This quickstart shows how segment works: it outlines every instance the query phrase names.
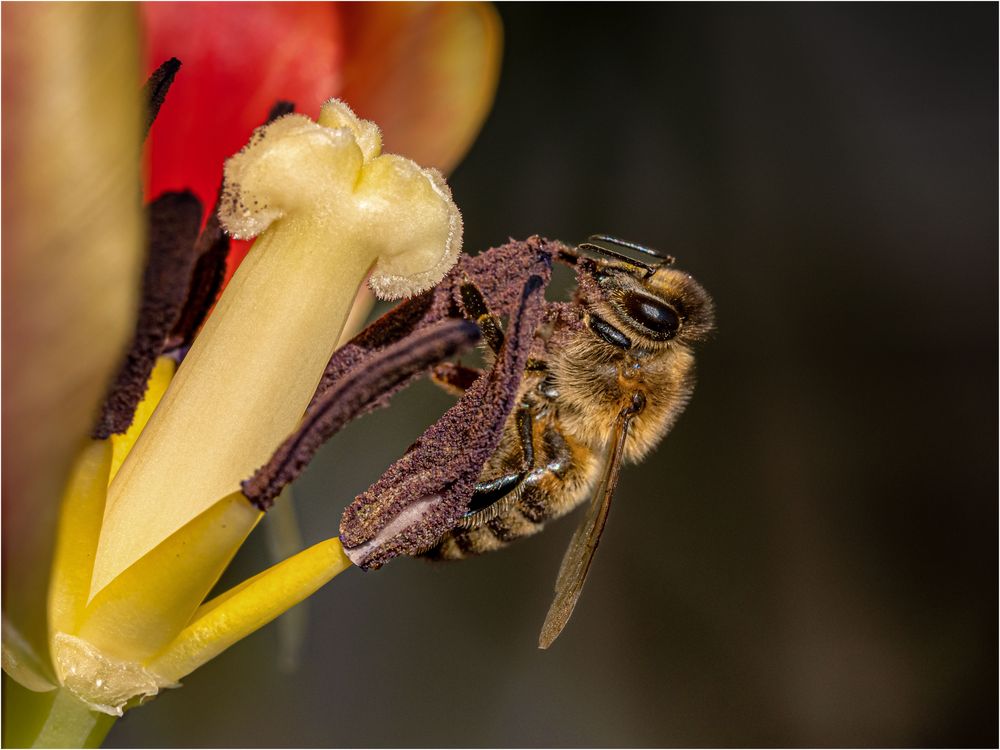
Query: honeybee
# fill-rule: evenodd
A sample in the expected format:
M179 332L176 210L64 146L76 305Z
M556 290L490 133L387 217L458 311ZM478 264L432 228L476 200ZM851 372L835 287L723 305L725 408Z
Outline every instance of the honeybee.
M555 596L540 635L539 646L546 649L561 632L574 609L599 544L623 461L638 462L650 453L671 429L692 395L695 382L693 346L713 330L713 304L708 294L691 276L672 267L673 259L644 246L600 234L574 248L563 248L555 258L577 268L578 287L571 303L548 303L547 322L536 331L514 409L504 424L497 449L485 464L461 521L422 554L433 559L458 559L502 548L514 540L537 533L550 520L566 515L590 497L588 508L566 551L555 585ZM498 317L490 311L476 285L467 279L459 287L465 314L477 322L492 356L501 353L505 338ZM433 379L449 391L462 394L482 373L447 362L434 367ZM652 258L652 263L628 257L627 249ZM588 251L605 257L588 258Z
M458 401L342 513L339 536L344 553L357 567L373 571L400 554L454 560L493 550L540 531L547 521L564 515L590 497L588 508L566 551L557 578L554 597L539 638L539 647L548 648L566 625L576 605L602 535L623 461L640 461L664 438L688 403L694 388L694 344L706 338L715 323L711 297L691 276L672 267L674 260L644 246L600 234L574 248L536 236L494 248L474 257L464 256L440 284L392 309L333 354L301 425L242 486L243 496L265 511L282 488L296 478L322 443L351 420L387 404L394 393L429 371L436 383L460 396ZM554 259L576 268L578 286L571 302L549 302L543 297ZM484 372L448 360L483 339L494 359ZM655 259L653 263L627 256L626 249ZM507 331L502 328L498 312L507 315Z

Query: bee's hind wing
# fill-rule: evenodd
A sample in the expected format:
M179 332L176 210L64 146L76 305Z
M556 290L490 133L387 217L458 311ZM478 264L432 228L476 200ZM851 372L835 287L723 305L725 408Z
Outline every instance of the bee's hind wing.
M575 532L563 558L555 586L555 596L548 612L539 637L539 647L546 650L562 631L572 614L587 576L607 520L611 502L619 477L624 450L630 423L636 412L630 408L624 408L616 418L608 444L599 481L584 518Z

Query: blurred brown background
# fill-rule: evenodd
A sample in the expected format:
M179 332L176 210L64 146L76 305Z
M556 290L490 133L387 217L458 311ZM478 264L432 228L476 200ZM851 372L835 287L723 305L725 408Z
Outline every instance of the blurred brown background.
M625 471L598 559L572 623L549 653L534 647L573 519L501 553L452 566L400 559L376 573L347 572L312 599L302 666L292 675L278 671L275 625L246 640L113 729L111 746L404 746L997 745L997 226L997 5L712 5L502 5L507 53L494 114L451 182L465 218L469 252L534 233L575 241L600 230L669 250L715 295L719 334L700 351L698 391L681 422L652 458ZM309 543L335 533L341 510L450 404L449 398L423 382L333 439L295 489ZM234 580L265 565L265 543L258 537L240 554Z

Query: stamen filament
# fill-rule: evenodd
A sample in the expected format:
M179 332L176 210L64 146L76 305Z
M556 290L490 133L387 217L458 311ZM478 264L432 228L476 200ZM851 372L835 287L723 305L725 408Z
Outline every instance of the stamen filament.
M243 638L269 622L313 593L352 564L344 554L338 538L333 538L313 546L252 578L204 605L194 619L162 653L148 663L147 669L168 681L177 681Z

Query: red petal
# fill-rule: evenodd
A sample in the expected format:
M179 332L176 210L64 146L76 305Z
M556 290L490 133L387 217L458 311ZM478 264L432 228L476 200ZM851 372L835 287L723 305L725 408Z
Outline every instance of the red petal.
M297 110L316 117L323 101L339 93L343 44L339 11L330 3L143 3L141 15L144 31L146 73L173 55L184 63L147 139L148 162L147 199L167 190L191 189L207 207L212 207L221 181L223 161L246 144L253 129L264 122L272 105L279 99L293 100Z
M491 107L499 76L502 31L498 14L490 4L457 2L433 3L371 3L346 3L341 9L346 36L342 95L360 116L375 121L382 130L385 151L406 156L425 166L434 166L447 173L451 171L471 145Z

